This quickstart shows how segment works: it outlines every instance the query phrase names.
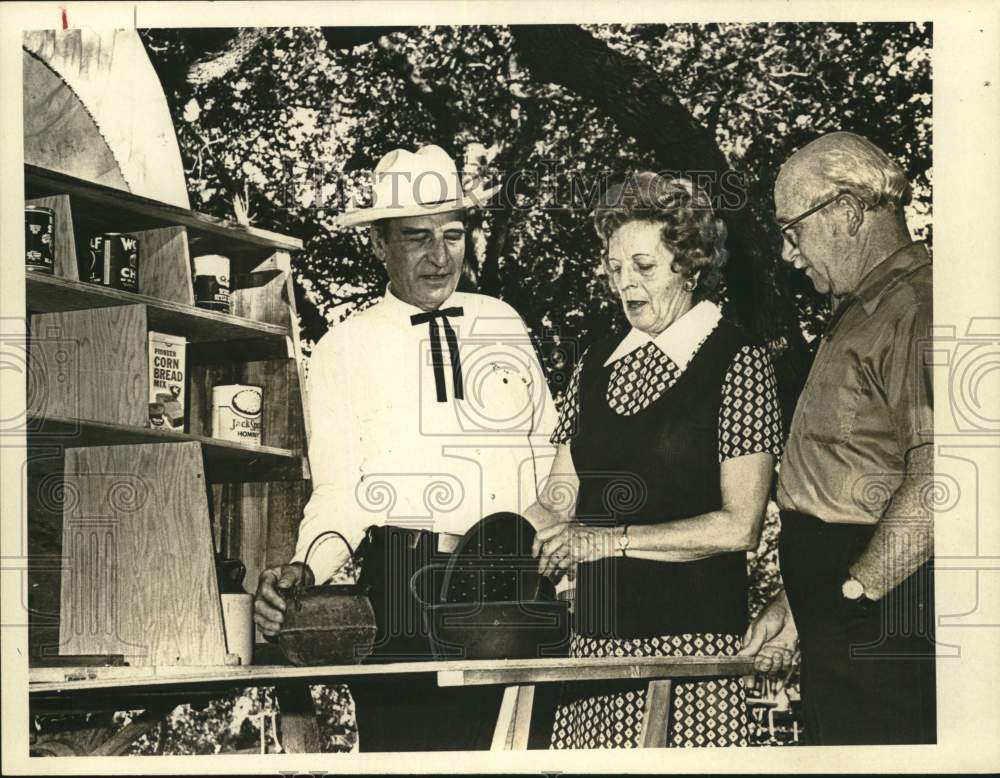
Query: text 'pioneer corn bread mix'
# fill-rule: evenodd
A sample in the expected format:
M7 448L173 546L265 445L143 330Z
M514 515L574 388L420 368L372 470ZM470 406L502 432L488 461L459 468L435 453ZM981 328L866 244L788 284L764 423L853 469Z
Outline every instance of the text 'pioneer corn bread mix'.
M183 431L185 419L186 338L150 331L148 351L149 377L149 427Z

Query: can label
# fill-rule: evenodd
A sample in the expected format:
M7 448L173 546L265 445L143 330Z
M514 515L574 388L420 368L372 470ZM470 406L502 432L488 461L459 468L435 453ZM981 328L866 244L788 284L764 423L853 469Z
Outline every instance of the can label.
M80 280L92 283L103 284L104 250L104 237L101 233L90 237L87 254L81 254L78 265Z
M132 235L113 233L105 233L102 237L103 246L102 283L106 286L131 292L139 292L139 264L138 260L139 244L138 239Z
M229 280L227 276L199 275L194 278L194 293L196 306L205 309L218 311L226 313L230 312L230 295Z
M55 215L53 210L40 206L25 206L25 269L37 272L54 273L54 227Z
M193 262L195 271L194 286L195 305L205 309L230 313L230 261L228 257L217 255L202 255L194 258Z
M223 440L260 445L262 437L262 388L258 386L234 384L215 386L212 390L212 437Z
M149 427L183 432L185 415L186 339L176 336L150 331L148 335L149 397Z

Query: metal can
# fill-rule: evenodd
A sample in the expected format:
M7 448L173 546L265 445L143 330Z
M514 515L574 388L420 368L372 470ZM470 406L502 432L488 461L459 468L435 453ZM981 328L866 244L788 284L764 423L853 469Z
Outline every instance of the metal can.
M215 386L212 390L212 438L260 446L262 438L262 386L233 384Z
M139 292L139 242L135 235L119 233L103 233L100 237L100 263L97 267L100 277L100 282L105 286L130 292ZM95 244L92 238L91 246Z
M194 284L195 306L202 308L226 313L230 313L230 260L226 257L219 255L202 255L194 258L193 262L195 271Z
M104 238L102 234L97 234L90 237L86 252L78 252L78 273L81 281L99 284L103 284L103 254Z
M51 274L54 272L54 237L55 215L54 210L43 206L27 205L25 209L25 265L27 270Z

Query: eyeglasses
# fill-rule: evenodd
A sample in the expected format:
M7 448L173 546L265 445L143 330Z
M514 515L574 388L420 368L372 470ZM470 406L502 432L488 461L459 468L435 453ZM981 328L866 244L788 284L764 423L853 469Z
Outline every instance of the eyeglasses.
M840 190L832 196L782 224L779 224L779 230L784 235L788 229L813 214L833 203L843 195L848 194L845 190Z

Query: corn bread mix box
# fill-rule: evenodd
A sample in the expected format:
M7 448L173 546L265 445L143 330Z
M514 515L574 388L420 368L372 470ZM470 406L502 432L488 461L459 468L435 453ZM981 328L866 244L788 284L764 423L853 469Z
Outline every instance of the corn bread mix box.
M178 431L184 431L185 412L186 349L187 341L181 337L150 331L148 335L149 367L149 427Z

